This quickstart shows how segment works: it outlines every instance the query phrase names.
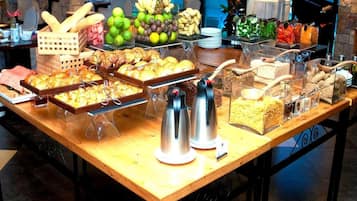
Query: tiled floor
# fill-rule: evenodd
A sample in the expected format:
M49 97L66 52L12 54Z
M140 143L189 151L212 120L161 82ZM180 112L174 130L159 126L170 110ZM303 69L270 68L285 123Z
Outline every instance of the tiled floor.
M8 164L1 171L1 176L3 191L3 196L5 201L45 201L49 200L54 201L70 201L75 200L74 195L74 186L71 180L62 174L44 159L31 150L28 146L21 144L19 140L2 127L0 125L0 149L17 149L18 151ZM308 154L272 177L270 195L270 201L318 201L326 200L330 167L332 157L333 143L333 139ZM90 167L89 172L92 182L91 193L81 187L81 200L141 200L137 196L115 182L95 169ZM356 200L357 196L357 137L354 130L357 129L357 124L354 124L349 130L345 153L343 171L341 181L339 196L339 200L345 201ZM223 192L216 189L222 189L222 185L232 185L231 176L222 180L217 184L211 185L209 188L211 193L192 200L217 200L213 194ZM281 146L275 150L276 160L278 160L291 152L291 147L287 146ZM241 195L237 200L244 200ZM26 125L22 121L17 123Z

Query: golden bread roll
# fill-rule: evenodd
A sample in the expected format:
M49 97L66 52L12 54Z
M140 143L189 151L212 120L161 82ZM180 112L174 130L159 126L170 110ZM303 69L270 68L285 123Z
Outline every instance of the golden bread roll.
M175 57L169 56L165 57L164 60L165 62L178 63L178 61Z
M182 71L186 71L194 69L194 64L189 60L183 60L179 62L176 66L176 70L180 69Z
M154 71L148 69L144 69L146 70L143 70L140 72L139 79L144 81L149 80L150 80L156 77L156 73L155 75Z

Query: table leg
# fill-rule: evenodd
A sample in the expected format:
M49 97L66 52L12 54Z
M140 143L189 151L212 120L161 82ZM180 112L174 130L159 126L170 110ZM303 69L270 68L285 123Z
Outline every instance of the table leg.
M1 185L1 178L0 180L0 201L3 201L2 186ZM1 176L0 175L0 177L1 177Z
M74 153L72 153L72 157L73 161L72 160L73 170L73 174L74 190L74 196L75 200L79 201L80 199L80 181L78 167L78 156Z
M333 157L331 172L327 200L330 201L337 201L340 181L343 162L346 138L348 125L349 117L349 108L348 108L344 110L339 114L339 120L337 130L336 139Z
M271 173L272 155L272 149L265 154L265 156L263 166L263 175L264 175L262 179L262 201L268 201L269 195L270 181Z
M269 197L270 180L272 164L272 150L270 150L258 158L257 165L257 170L259 175L260 173L260 179L259 177L256 186L255 184L254 191L254 200L257 201L267 201Z

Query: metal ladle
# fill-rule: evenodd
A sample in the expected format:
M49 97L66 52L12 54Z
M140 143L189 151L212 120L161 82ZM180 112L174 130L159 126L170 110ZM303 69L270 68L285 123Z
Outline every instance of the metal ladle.
M268 90L280 82L287 79L291 79L292 77L292 75L285 75L278 77L278 78L271 82L263 88L261 89L254 88L244 89L241 91L241 95L244 99L253 100L259 100L263 97L267 90Z
M269 63L274 63L276 59L277 58L282 56L286 54L294 52L298 53L301 51L298 49L289 49L291 50L287 50L282 52L276 56L272 57L262 57L262 61Z
M235 59L231 59L229 60L228 60L220 64L215 70L209 78L208 76L208 80L211 80L212 81L219 73L222 69L231 64L236 63L236 60Z

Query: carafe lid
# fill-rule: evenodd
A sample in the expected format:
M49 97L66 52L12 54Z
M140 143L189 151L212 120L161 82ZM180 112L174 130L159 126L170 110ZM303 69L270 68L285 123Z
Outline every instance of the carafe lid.
M168 103L167 107L172 108L173 108L174 101L180 101L180 108L184 108L187 107L186 104L186 93L184 91L177 87L170 87L168 90L167 94L168 98Z

